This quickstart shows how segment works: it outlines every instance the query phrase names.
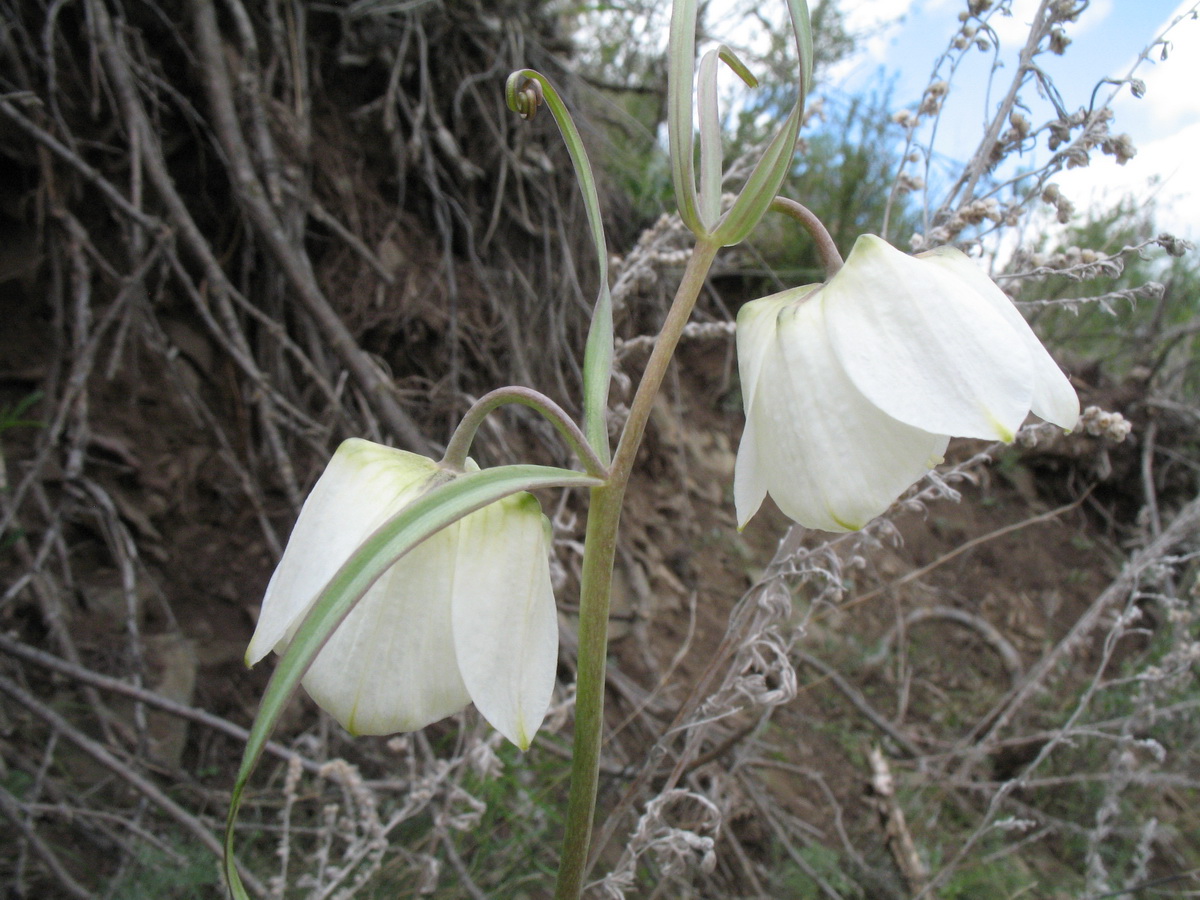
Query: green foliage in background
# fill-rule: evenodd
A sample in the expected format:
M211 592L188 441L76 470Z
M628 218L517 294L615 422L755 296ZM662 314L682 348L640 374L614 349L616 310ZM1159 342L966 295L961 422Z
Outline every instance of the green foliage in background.
M41 400L43 395L39 390L27 395L15 403L0 409L0 432L16 427L42 427L45 423L40 420L27 418L26 413Z
M820 218L843 253L847 253L858 235L866 233L880 234L891 185L899 168L903 132L890 119L891 98L889 89L867 95L826 99L821 121L812 121L803 133L806 145L793 176L784 185L782 193L787 196L804 197L811 210ZM823 280L822 270L811 242L788 221L768 218L755 236L755 245L785 284L804 284ZM907 235L916 230L917 218L914 208L902 201L891 210L891 234Z
M203 897L220 897L225 894L208 849L192 844L187 845L179 844L167 851L154 849L144 846L138 850L135 865L118 877L110 887L108 896L131 900L192 900Z

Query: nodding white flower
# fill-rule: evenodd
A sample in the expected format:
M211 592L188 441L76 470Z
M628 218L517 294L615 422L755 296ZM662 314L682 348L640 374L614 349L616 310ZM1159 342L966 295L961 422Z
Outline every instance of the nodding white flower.
M520 492L482 508L426 539L390 567L359 601L319 653L302 682L309 695L353 734L381 734L412 731L459 711L472 702L496 729L520 748L527 750L548 709L555 681L558 639L556 611L549 573L550 526L533 495ZM268 585L258 624L245 656L251 666L273 649L282 654L324 586L373 531L427 490L442 471L426 457L353 438L341 444L305 502L281 560Z
M746 304L737 317L737 345L746 423L735 467L735 504L740 528L748 522L769 492L783 512L803 526L833 531L856 530L887 509L902 492L940 462L950 435L1010 441L1030 411L1066 429L1073 428L1079 415L1078 398L1066 378L1005 294L963 252L943 247L913 258L871 234L859 237L844 265L827 283L796 288Z

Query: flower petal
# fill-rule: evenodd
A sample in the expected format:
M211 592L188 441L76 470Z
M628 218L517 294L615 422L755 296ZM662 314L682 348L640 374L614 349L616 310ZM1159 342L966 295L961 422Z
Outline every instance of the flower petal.
M245 654L248 666L257 663L271 650L285 646L322 589L368 535L417 495L438 470L436 464L427 458L360 439L349 439L340 445L304 503L282 557L268 585L256 629Z
M782 511L804 526L832 531L855 530L886 510L900 494L940 460L949 438L909 426L883 413L857 390L838 362L825 328L829 302L824 291L780 311L777 331L762 357L759 389L747 418L753 421L759 474Z
M1046 350L1028 323L1002 290L990 279L984 271L959 250L948 247L943 247L918 255L918 259L951 273L973 287L980 296L1007 321L1024 343L1033 366L1034 383L1031 410L1041 418L1069 430L1076 425L1080 412L1078 396L1059 366Z
M822 290L834 354L857 388L872 403L896 419L930 433L1010 440L1031 409L1034 375L1025 342L1006 319L957 274L902 253L871 234L860 236L844 266Z
M454 565L460 536L454 524L413 549L388 570L364 596L330 638L303 679L303 686L316 702L353 734L387 734L412 731L464 709L471 699L460 676L454 649L449 598L454 582Z
M814 284L788 290L744 304L738 314L736 324L736 337L739 372L744 409L748 410L753 405L760 378L761 367L768 347L772 345L778 328L777 319L781 311L820 288L821 284Z
M737 352L741 390L746 421L735 462L734 483L735 508L739 531L743 528L758 510L767 492L767 486L758 457L755 423L748 413L755 403L762 367L767 355L775 345L779 313L820 285L810 285L748 302L739 310L736 326Z
M746 421L736 457L734 476L734 497L738 531L742 530L761 506L767 492L767 484L764 470L759 458L755 425L748 408L746 412Z
M558 658L558 623L549 570L549 525L532 494L518 494L489 505L462 520L450 606L454 644L462 679L477 709L495 728L522 750L527 749L543 720L553 694Z

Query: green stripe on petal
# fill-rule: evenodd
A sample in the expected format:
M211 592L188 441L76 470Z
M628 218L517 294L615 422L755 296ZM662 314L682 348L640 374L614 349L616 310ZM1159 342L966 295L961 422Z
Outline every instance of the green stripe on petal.
M464 517L514 493L548 487L564 486L595 487L604 482L574 471L539 466L521 465L500 467L457 477L421 494L374 531L341 566L305 614L303 620L279 662L263 697L248 739L231 796L224 838L225 857L223 871L231 893L238 900L249 900L234 861L234 830L244 790L270 736L296 687L328 639L366 593L401 558L428 539Z

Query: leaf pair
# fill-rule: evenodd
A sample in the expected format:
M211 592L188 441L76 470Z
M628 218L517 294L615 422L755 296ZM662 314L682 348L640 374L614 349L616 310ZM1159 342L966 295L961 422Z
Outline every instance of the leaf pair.
M811 27L806 0L787 0L800 66L797 100L786 120L765 150L730 209L722 216L720 212L723 171L721 129L717 105L716 76L719 62L724 62L751 88L757 81L729 47L723 46L707 52L700 63L698 98L700 142L700 184L697 192L695 165L693 118L693 57L696 40L698 0L678 0L673 8L668 53L668 131L673 182L682 221L700 238L724 247L741 242L757 224L772 203L790 167L801 123L806 94L811 84L813 55Z

